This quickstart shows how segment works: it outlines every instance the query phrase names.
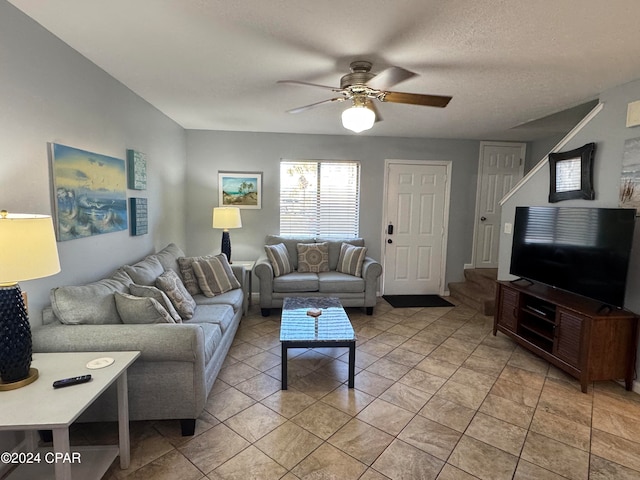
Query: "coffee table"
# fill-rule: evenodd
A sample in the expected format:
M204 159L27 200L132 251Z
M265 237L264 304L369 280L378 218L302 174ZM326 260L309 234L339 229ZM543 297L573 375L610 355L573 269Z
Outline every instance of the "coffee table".
M21 388L0 393L0 430L23 430L27 432L26 452L9 463L19 466L9 474L8 479L35 479L54 478L58 480L81 479L100 479L119 454L121 469L129 468L130 458L127 369L140 355L139 351L123 352L33 353L32 367L39 369L39 378L33 383ZM119 435L119 445L97 447L93 446L71 447L69 441L69 427L80 415L89 406L115 381L117 388ZM53 380L91 374L93 378L90 382L58 389L52 387ZM37 449L37 430L49 430L53 432L53 451ZM88 369L86 365L90 361L102 357L114 358L113 364L99 369Z
M286 297L283 302L280 336L282 352L281 363L282 371L281 390L287 390L287 352L289 348L349 347L348 388L354 387L356 337L352 326L347 315L338 298L330 297ZM322 309L320 317L315 318L306 314L311 309Z

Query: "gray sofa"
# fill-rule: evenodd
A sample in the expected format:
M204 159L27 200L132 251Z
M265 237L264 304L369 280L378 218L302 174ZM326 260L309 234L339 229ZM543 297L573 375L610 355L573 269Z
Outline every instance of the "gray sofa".
M152 286L158 274L171 269L184 280L178 259L185 256L181 249L172 243L156 254L148 256L134 265L121 267L111 277L83 286L54 288L51 292L52 305L43 311L43 325L33 329L33 352L96 351L141 351L141 355L128 370L129 410L131 420L181 419L183 435L193 435L196 419L201 413L235 335L241 318L247 307L247 275L243 266L232 266L233 272L242 287L211 297L206 297L202 293L191 295L196 304L192 318L184 320L180 323L126 324L122 320L115 292L127 292L132 283ZM80 417L80 421L112 421L117 419L116 391L114 386L104 394Z
M382 264L367 256L363 259L361 276L355 276L336 271L342 243L346 243L356 246L365 247L364 239L328 239L304 237L286 237L270 235L265 238L265 245L285 244L293 272L275 277L273 265L265 253L257 260L254 271L259 280L260 304L263 316L269 316L271 308L281 308L285 297L300 296L309 297L322 296L339 298L342 305L346 307L365 307L367 314L371 315L376 302L378 279L382 272ZM329 271L315 273L298 271L298 244L324 243L328 243L328 255Z

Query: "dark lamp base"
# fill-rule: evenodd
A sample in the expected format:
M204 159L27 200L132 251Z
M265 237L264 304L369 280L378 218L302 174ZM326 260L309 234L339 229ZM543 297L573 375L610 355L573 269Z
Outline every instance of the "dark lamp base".
M32 354L32 343L31 332L28 317L21 290L18 284L0 287L0 336L3 340L0 344L0 379L6 384L19 382L29 377Z
M231 261L231 247L230 236L228 231L223 231L222 236L221 248L221 252L226 256L229 263L229 264L233 263Z
M40 372L35 368L30 368L28 376L24 379L12 382L8 382L0 381L0 391L7 391L16 389L21 388L30 384L36 381Z

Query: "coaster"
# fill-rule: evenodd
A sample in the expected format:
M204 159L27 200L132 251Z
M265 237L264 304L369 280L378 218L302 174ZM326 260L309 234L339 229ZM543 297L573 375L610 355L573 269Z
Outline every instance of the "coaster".
M89 361L85 366L89 369L98 369L106 367L111 365L114 363L114 359L110 357L101 357L103 358L99 358Z

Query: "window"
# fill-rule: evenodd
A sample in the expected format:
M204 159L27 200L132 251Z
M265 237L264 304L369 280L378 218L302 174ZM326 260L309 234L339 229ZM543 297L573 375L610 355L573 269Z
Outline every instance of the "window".
M359 188L360 166L359 162L339 161L296 161L282 160L280 167L280 234L284 236L300 236L298 235L342 238L359 237Z

